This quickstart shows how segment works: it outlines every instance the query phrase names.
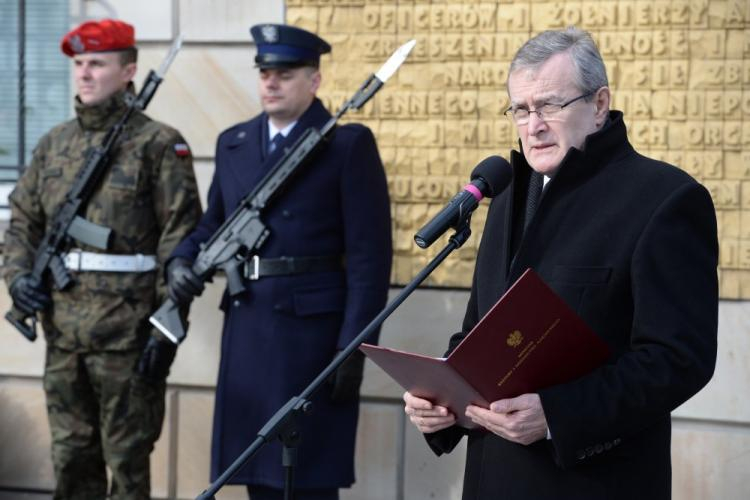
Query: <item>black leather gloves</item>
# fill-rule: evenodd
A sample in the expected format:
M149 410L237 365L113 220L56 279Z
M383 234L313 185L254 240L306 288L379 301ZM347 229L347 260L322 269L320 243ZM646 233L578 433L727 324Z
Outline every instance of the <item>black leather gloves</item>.
M170 299L177 304L186 304L191 302L193 298L200 295L203 291L205 287L203 281L192 270L192 263L184 258L176 257L169 262L166 275L167 279L167 289Z
M356 400L359 396L359 389L362 381L365 357L363 353L357 350L352 353L339 367L328 380L332 384L331 399L335 402L347 402Z
M30 274L25 274L15 279L10 286L9 292L16 307L26 314L33 314L46 308L52 303L49 291L42 285L35 283Z
M151 336L146 345L137 366L136 373L148 379L157 382L165 380L176 354L177 346L168 340L164 340Z

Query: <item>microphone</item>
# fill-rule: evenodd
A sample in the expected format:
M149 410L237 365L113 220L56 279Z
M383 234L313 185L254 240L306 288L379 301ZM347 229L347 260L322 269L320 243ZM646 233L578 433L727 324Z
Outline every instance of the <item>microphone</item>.
M456 194L441 211L419 230L414 237L416 244L421 248L426 248L436 241L441 235L451 227L455 228L466 221L484 197L493 197L505 189L510 183L512 176L512 169L508 161L499 156L490 156L479 163L472 172L470 183L464 186L463 190Z

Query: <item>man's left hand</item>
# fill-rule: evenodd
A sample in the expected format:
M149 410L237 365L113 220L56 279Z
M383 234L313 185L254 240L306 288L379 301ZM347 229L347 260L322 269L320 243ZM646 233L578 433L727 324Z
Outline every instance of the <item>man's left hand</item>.
M141 356L136 369L136 373L152 381L161 381L165 380L176 354L177 346L171 342L151 336L148 341Z
M331 397L332 401L342 403L356 400L359 396L359 391L362 381L365 357L363 353L359 351L354 351L350 355L337 369L328 380L332 386L331 391Z
M466 408L466 414L472 421L499 436L510 441L524 445L530 444L546 437L547 431L547 424L540 398L538 394L525 394L515 398L499 400L491 403L489 410L477 406L471 405Z

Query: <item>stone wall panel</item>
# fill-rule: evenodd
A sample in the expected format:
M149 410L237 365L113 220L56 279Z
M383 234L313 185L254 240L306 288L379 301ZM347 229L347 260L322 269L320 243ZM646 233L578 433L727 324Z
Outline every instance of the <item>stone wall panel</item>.
M518 144L514 125L501 114L509 106L505 88L511 56L533 33L575 24L591 31L605 59L613 93L613 108L623 110L633 144L640 152L678 165L709 187L719 210L748 210L750 192L743 181L749 181L746 150L750 149L750 101L746 88L750 87L750 21L748 3L737 0L575 1L560 2L531 0L497 3L474 1L409 2L392 0L347 4L346 10L335 3L299 0L288 11L287 20L317 27L322 36L339 41L341 36L349 33L351 45L338 43L329 69L338 70L337 61L346 62L346 78L329 77L336 85L323 88L323 96L336 95L341 102L351 95L372 66L378 67L396 47L411 38L418 40L413 54L381 95L377 96L367 117L369 123L379 123L378 145L418 152L407 159L402 152L396 155L397 167L386 167L388 172L448 175L431 164L440 149L461 151L459 160L467 174L482 154L496 152L505 155ZM462 258L456 253L426 281L430 285L468 287L468 276L450 272ZM411 187L420 189L420 180L402 178L390 181L391 195L400 202L437 204L441 197L412 197ZM424 254L412 247L409 230L395 231L397 255L407 260ZM750 288L734 284L722 287L722 297L734 299L750 298L745 295L725 295ZM402 261L394 275L398 284L407 275ZM735 240L737 246L747 241L741 236ZM727 274L722 279L737 279L737 275Z

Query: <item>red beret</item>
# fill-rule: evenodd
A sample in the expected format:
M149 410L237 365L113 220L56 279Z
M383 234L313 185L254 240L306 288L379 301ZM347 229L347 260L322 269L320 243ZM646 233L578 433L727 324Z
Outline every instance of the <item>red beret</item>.
M77 54L92 52L101 52L114 51L129 48L135 46L134 31L133 25L117 20L106 19L99 21L91 21L85 22L65 35L61 42L61 51L71 57Z

